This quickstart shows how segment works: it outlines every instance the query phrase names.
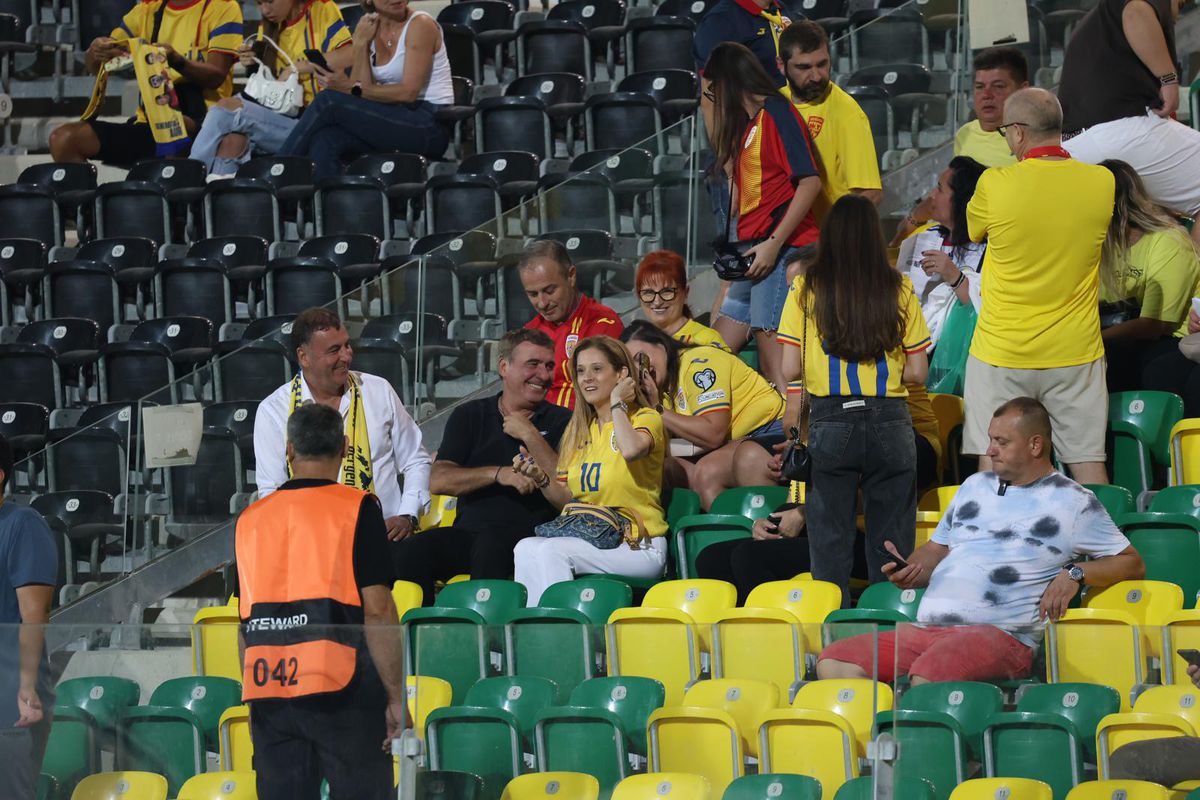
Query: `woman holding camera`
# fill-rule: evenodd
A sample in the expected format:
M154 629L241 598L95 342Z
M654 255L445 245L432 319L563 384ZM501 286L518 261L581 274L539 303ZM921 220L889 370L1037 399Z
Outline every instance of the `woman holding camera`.
M815 243L819 232L811 208L822 187L806 123L793 105L781 95L752 52L740 43L725 42L713 49L704 67L704 77L711 85L705 97L713 103L714 125L711 138L716 164L731 178L734 203L726 229L729 241L736 242L749 262L745 280L730 283L714 326L735 353L755 331L763 373L776 386L784 386L781 365L782 351L775 337L787 292L786 265L795 250ZM736 215L736 233L730 230Z
M905 383L924 383L928 369L929 332L910 281L890 265L877 211L870 199L848 194L837 201L823 221L817 259L792 285L780 324L779 339L785 346L783 368L790 381L785 426L799 425L803 402L810 404L808 445L812 468L806 495L811 570L814 578L839 584L847 604L855 535L858 492L862 489L870 577L880 580L883 542L888 539L905 555L914 546L917 493L917 454Z

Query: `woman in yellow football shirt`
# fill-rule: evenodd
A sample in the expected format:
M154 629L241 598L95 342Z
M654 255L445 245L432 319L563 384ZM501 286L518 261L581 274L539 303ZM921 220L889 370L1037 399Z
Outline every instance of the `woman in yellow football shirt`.
M635 287L646 319L657 328L677 340L686 344L710 345L728 350L726 343L717 331L694 320L691 310L687 304L688 296L686 269L682 256L672 250L657 250L647 253L639 262L635 276Z
M723 490L737 486L769 485L775 482L769 467L774 446L784 441L782 421L785 403L781 395L759 374L731 353L711 346L682 344L647 322L636 321L621 336L634 357L644 356L650 364L642 385L647 394L658 402L666 428L672 436L686 440L699 449L698 458L668 458L667 474L672 485L686 486L700 494L701 507L706 510Z
M642 520L648 541L636 550L624 543L612 549L599 549L583 539L530 537L519 541L514 551L515 579L527 587L529 606L536 606L544 590L555 582L570 580L577 574L602 573L647 578L660 576L665 566L667 525L661 499L666 438L661 415L652 407L634 379L637 369L627 347L611 337L599 336L581 340L572 354L570 364L577 400L573 415L561 439L556 481L523 451L512 463L515 470L533 479L548 501L560 508L572 501L635 510Z
M1107 385L1110 392L1144 389L1143 371L1151 361L1177 349L1194 296L1200 295L1200 257L1186 230L1165 210L1152 201L1136 171L1123 161L1107 160L1102 163L1115 177L1115 200L1113 216L1101 255L1101 334L1107 357Z
M317 50L323 53L330 68L343 71L352 64L351 34L336 3L331 0L256 0L263 20L257 43L247 39L239 50L240 63L249 70L257 69L256 57L281 81L294 71L299 74L304 107L311 103L319 90L314 65L307 60L305 50ZM210 110L193 145L190 158L204 162L212 176L233 177L240 165L256 155L279 153L299 118L272 111L247 97L229 97L220 101ZM286 59L265 40L271 39L287 55Z
M859 195L846 195L836 202L822 223L817 261L792 284L777 333L784 347L784 374L790 379L786 426L797 424L803 391L810 402L809 437L812 471L806 495L812 577L837 583L847 601L856 527L856 501L861 487L865 514L869 574L873 580L882 580L880 548L887 539L905 556L914 548L917 477L917 457L905 383L924 383L928 369L929 332L909 279L891 268L875 204Z

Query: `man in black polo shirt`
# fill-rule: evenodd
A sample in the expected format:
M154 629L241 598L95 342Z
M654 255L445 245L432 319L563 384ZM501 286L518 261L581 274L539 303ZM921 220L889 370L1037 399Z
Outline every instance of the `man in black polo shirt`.
M432 604L434 582L465 572L475 578L510 578L513 572L513 548L520 539L532 535L535 526L559 514L545 499L532 480L515 472L510 465L522 446L540 464L557 465L557 445L572 412L547 402L545 396L552 382L555 365L554 344L548 335L537 329L521 329L507 333L499 342L499 371L504 389L498 395L460 404L449 417L430 477L431 493L458 497L456 520L452 526L430 530L394 543L391 551L397 578L422 585L426 604Z

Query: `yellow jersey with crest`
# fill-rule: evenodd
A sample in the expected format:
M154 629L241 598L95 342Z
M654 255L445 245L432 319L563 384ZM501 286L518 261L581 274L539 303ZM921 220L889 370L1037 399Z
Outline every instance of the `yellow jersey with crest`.
M600 427L594 420L589 431L589 444L574 453L562 453L557 474L558 480L566 485L576 501L597 505L632 508L641 515L648 535L652 537L664 535L668 530L661 499L664 460L667 442L661 415L649 408L640 408L631 412L630 420L635 430L643 431L651 436L653 443L648 454L634 461L627 461L618 450L611 421Z
M680 354L680 363L676 395L672 400L672 410L682 415L699 416L721 410L730 412L730 440L743 438L765 425L783 416L785 402L781 394L760 375L734 354L711 346L685 348Z
M332 0L309 0L302 14L293 21L282 26L278 43L293 61L305 58L305 50L314 49L326 54L351 43L351 34L336 3ZM314 74L301 76L305 105L311 103L319 89ZM267 65L275 64L275 59L265 58ZM278 76L282 70L272 66L273 73ZM279 59L279 65L286 68L286 61ZM273 50L268 46L268 52Z
M688 319L671 337L684 344L705 345L714 346L724 350L729 349L719 332L692 319Z

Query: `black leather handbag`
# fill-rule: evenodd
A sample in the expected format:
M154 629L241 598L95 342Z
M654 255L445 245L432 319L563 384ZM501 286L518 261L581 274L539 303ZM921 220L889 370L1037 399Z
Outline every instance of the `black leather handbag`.
M745 255L744 251L764 240L758 239L739 242L730 241L733 192L731 190L727 212L725 230L710 243L714 252L713 267L720 279L726 281L736 281L747 280L747 273L753 262L753 257Z
M781 474L790 481L808 482L811 476L812 464L811 453L801 437L801 430L807 432L807 419L809 408L809 399L807 391L802 386L799 426L791 427L789 431L789 443L782 456ZM802 363L806 365L807 325L808 316L806 312L803 317L802 350Z

